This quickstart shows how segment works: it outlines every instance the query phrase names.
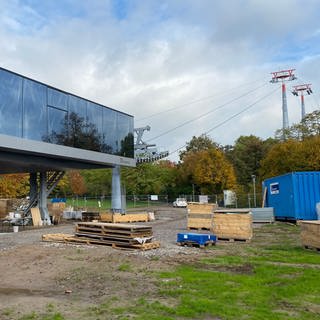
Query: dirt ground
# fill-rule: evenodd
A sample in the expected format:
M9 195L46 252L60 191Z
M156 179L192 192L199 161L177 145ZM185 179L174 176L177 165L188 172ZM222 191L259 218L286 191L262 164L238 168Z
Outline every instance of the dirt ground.
M79 307L84 308L104 301L108 298L121 297L122 301L141 294L151 297L154 289L154 285L147 275L148 271L164 269L171 265L176 265L187 256L191 259L197 255L205 253L197 248L180 247L176 245L176 237L178 232L186 231L186 209L158 208L155 212L156 220L147 224L152 225L155 239L161 242L161 248L147 251L135 251L119 250L106 246L94 246L41 242L41 234L52 233L74 234L74 223L62 224L49 228L21 231L17 233L0 233L0 273L1 277L0 294L0 313L4 319L17 319L23 315L34 311L39 312L49 305L59 306L59 310L63 310L65 314L74 317Z
M119 304L123 303L135 297L143 296L152 297L156 288L151 275L152 271L167 270L187 260L189 262L196 261L202 256L211 256L219 253L214 250L209 250L190 247L181 247L176 245L176 239L177 233L186 231L186 209L158 208L155 212L156 220L147 224L152 225L155 239L160 241L162 248L146 251L135 251L119 250L106 246L81 245L41 242L41 234L52 233L63 233L74 234L74 223L61 224L50 228L29 230L16 233L0 233L0 273L1 277L0 292L0 319L19 319L24 315L33 312L41 312L50 306L55 306L69 319L85 319L78 313L106 300L120 297ZM230 251L237 251L240 246L246 244L233 244L229 243L225 246Z

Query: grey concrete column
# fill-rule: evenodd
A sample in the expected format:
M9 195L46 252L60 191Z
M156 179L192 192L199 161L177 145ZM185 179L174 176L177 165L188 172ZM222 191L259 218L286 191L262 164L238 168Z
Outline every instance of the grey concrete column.
M120 170L120 166L116 165L116 166L112 168L112 201L111 206L112 212L122 212L121 197L121 185Z
M38 193L37 178L37 173L30 173L29 181L30 183L30 194L29 192L30 202L31 202L36 198Z
M48 210L47 207L47 179L46 172L40 172L40 188L39 203L39 207L42 219L46 224L50 225L51 223Z

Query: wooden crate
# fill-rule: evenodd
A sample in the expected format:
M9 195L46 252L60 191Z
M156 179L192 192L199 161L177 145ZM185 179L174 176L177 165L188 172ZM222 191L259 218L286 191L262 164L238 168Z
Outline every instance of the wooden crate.
M188 229L196 229L200 230L203 229L210 230L212 227L212 220L213 212L217 207L217 205L212 203L207 203L189 202L187 208L188 209L187 226Z
M7 216L10 211L14 211L13 207L16 201L15 199L0 199L0 218L5 218Z
M61 202L53 203L49 202L47 205L49 213L53 218L53 223L56 224L60 223L61 218L65 209L65 202Z
M147 213L131 213L123 214L123 215L118 213L112 214L114 213L100 213L100 220L103 222L122 223L142 222L148 222L149 220L149 214Z
M217 205L213 203L203 203L193 202L189 202L187 206L188 212L190 214L205 214L212 213L217 207Z
M320 249L320 223L319 219L314 221L302 221L300 222L301 228L301 241L303 246L313 248Z
M252 219L252 215L249 213L219 213L215 212L213 216L213 232L217 237L219 239L249 240L253 237Z

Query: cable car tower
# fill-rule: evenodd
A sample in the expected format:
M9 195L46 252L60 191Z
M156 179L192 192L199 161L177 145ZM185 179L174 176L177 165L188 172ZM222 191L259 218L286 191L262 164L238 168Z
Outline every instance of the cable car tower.
M159 160L168 156L169 155L169 151L158 151L155 144L149 144L143 141L142 138L145 131L150 131L151 127L149 126L144 126L146 127L136 128L134 130L135 135L136 133L136 137L134 147L135 158L137 163L138 164L146 162L153 162Z
M306 114L305 109L304 96L304 92L306 92L309 96L312 92L313 93L311 89L311 84L303 84L301 85L293 86L293 89L292 94L296 96L299 96L300 93L301 99L301 119L302 121Z
M283 126L283 130L289 128L289 122L287 104L286 92L286 88L285 81L292 81L297 79L297 78L294 74L295 69L291 69L287 70L284 70L270 73L272 74L272 79L269 81L272 83L277 83L281 81L282 83L282 106Z

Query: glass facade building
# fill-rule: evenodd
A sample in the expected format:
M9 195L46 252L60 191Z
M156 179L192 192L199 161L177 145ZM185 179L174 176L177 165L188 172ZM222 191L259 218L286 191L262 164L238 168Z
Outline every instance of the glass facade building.
M134 158L133 117L129 115L49 86L1 68L0 69L0 134L76 148L131 158Z

